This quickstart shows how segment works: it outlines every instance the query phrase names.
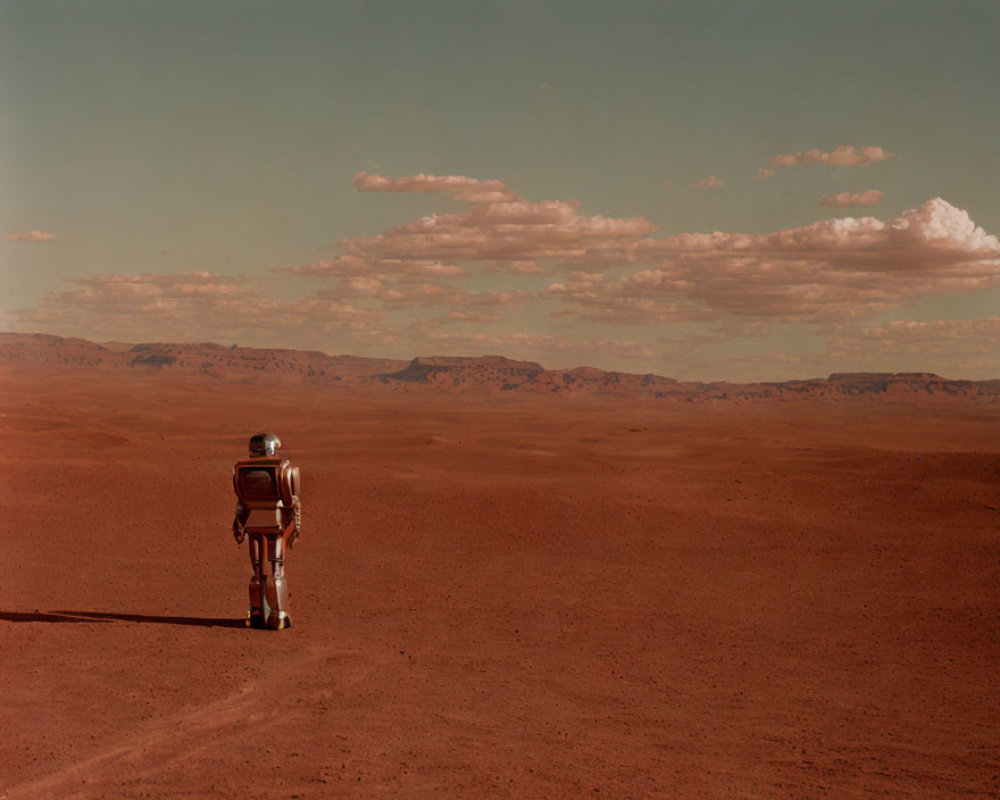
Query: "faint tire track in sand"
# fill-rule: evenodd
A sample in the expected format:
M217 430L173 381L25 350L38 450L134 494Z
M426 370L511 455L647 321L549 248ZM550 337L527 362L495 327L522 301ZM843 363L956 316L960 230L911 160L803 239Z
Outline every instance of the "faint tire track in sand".
M367 653L345 652L326 646L315 647L287 664L289 673L298 677L293 681L279 686L261 679L244 682L238 691L208 704L149 721L110 748L63 767L45 777L0 789L0 800L91 800L98 797L164 797L168 796L233 797L233 792L207 787L193 792L169 790L170 776L202 757L208 757L220 740L234 741L241 731L251 731L259 740L268 741L267 734L285 726L298 726L306 722L309 709L284 705L282 698L298 697L313 701L319 696L328 703L327 691L316 685L317 677L329 674L326 669L317 669L315 665L336 666L335 699L342 699L341 692L362 683L385 667L389 660Z
M67 766L44 778L7 788L8 800L27 800L31 798L82 798L93 797L92 789L79 788L89 775L104 775L118 767L126 768L132 779L148 777L180 765L204 750L211 734L239 726L250 725L265 727L277 717L277 711L263 712L254 710L255 700L261 689L260 682L247 682L235 693L208 705L152 721L130 735L127 743L118 744L103 752Z

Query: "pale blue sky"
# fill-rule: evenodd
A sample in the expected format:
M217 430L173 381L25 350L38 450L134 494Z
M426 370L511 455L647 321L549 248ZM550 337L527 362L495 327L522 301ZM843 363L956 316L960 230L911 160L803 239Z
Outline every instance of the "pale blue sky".
M996 45L1000 8L997 2L354 2L0 1L0 238L43 230L51 241L0 241L0 321L6 329L41 329L48 318L53 332L122 340L158 332L129 326L127 309L113 303L122 331L112 337L107 313L88 331L84 306L50 293L81 291L69 278L108 273L169 275L197 271L247 279L261 295L290 304L337 282L270 272L337 256L343 238L368 236L436 212L462 212L467 206L449 193L357 192L351 181L360 170L397 179L421 173L499 180L526 201L580 201L579 215L645 219L657 226L655 237L691 232L769 233L843 216L874 216L886 222L939 196L993 235L1000 231L1000 59ZM584 358L600 366L692 376L699 365L712 377L773 377L845 367L852 356L861 368L914 369L922 354L874 343L860 332L887 320L989 320L998 312L1000 293L987 281L972 292L911 291L908 303L816 322L774 314L768 336L721 333L712 314L632 325L576 318L549 296L506 308L497 319L448 327L488 339L426 337L435 315L465 307L388 307L369 297L351 302L384 315L383 327L396 333L380 340L375 329L317 332L306 344L329 351L396 355L488 351L509 342L509 355L540 358L554 366ZM843 147L882 147L897 157L860 167L779 167L773 178L756 178L770 156ZM533 293L565 278L572 265L556 265L553 276L513 276L471 267L461 285L472 293L517 288ZM846 325L880 352L837 356L827 351L832 326ZM213 339L288 346L297 340L263 324L256 335L220 328ZM872 207L818 207L822 195L875 189L886 194ZM686 333L716 335L693 364L669 342ZM161 339L214 335L201 324L163 328ZM965 373L1000 370L1000 363L971 354ZM559 348L508 338L518 334L560 337ZM603 340L642 344L643 353L625 356ZM718 190L685 188L711 175L725 183ZM956 362L940 352L925 359L933 367ZM996 268L979 253L978 276Z

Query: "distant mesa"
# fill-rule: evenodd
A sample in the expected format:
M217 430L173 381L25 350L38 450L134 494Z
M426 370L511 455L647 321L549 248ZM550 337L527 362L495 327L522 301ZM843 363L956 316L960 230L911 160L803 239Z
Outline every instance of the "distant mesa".
M868 381L883 380L943 380L941 377L933 373L907 373L834 373L829 376L829 381L838 382Z
M396 381L415 383L447 385L470 388L498 388L502 390L513 380L516 385L535 378L546 371L542 366L534 362L515 361L501 356L483 356L479 357L416 357L402 369L392 373L379 374L374 377L385 383Z
M331 356L315 351L249 348L208 343L96 343L81 339L42 334L0 333L0 366L29 366L63 370L129 371L145 374L164 373L246 383L275 379L318 386L368 388L374 391L415 392L431 391L507 395L601 396L640 400L687 402L713 402L826 400L831 401L892 399L921 402L929 399L1000 403L1000 380L971 381L951 380L932 373L835 373L824 379L753 383L685 382L653 374L638 375L583 366L565 370L548 370L538 363L497 356L465 357L418 357L411 360L368 358L345 355Z

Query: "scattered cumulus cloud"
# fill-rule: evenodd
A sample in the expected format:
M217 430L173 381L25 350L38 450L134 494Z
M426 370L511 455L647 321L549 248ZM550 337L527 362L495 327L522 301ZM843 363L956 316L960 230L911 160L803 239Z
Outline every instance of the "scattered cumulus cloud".
M291 344L305 332L307 342L315 340L317 334L355 331L377 324L383 317L382 312L335 299L313 296L290 302L275 301L266 294L249 288L242 279L205 272L188 272L173 274L98 274L66 280L82 288L48 294L37 308L11 312L7 315L21 330L38 330L65 335L79 335L82 329L92 337L155 341L216 341L233 337L255 342L259 333L289 332Z
M584 320L612 325L648 325L665 322L701 320L710 317L706 309L681 286L659 271L643 270L632 275L619 278L608 278L604 273L574 272L567 281L550 284L543 293L551 299L561 301L563 308L555 315L577 317Z
M786 322L813 322L854 319L880 309L897 307L932 294L976 291L1000 286L1000 241L974 224L967 213L937 198L886 223L872 217L833 219L770 234L685 234L657 239L645 238L621 253L624 260L650 265L619 278L591 272L576 273L571 280L550 285L546 292L561 299L567 310L585 319L620 324L644 324L672 320L696 320L728 315Z
M878 190L869 190L857 193L845 192L833 194L824 194L821 199L818 205L822 206L837 207L845 207L871 205L878 203L884 198L885 193Z
M768 168L763 167L759 167L757 171L757 179L762 180L768 179L772 177L776 174L776 170Z
M898 320L864 328L840 330L835 341L839 346L871 347L888 348L913 354L933 350L942 355L955 352L957 348L982 354L993 354L1000 360L1000 316L995 315L987 318L977 319L953 319L924 321Z
M390 276L415 279L468 277L468 272L463 268L453 264L445 264L432 259L367 257L364 252L345 254L311 264L292 267L277 268L273 271L317 277Z
M34 243L45 242L55 240L55 235L41 230L31 230L24 232L10 234L2 238L2 241L9 242L27 242Z
M841 326L827 344L827 356L839 363L857 365L869 369L903 371L931 371L946 377L977 375L981 377L996 377L1000 372L1000 315L980 319L898 320L873 326L855 327Z
M686 188L702 190L710 190L720 188L725 185L723 181L717 178L716 174L710 174L708 178L703 179L691 184Z
M799 166L815 164L823 164L836 167L867 166L871 164L895 158L896 154L888 151L881 147L859 147L847 145L842 145L829 152L814 148L806 151L799 151L793 154L780 154L767 158L767 164L771 166Z
M482 181L461 176L419 175L395 179L359 173L354 182L363 191L420 191L449 192L469 206L463 212L425 216L377 235L340 240L341 255L312 264L278 269L286 273L324 277L367 274L461 277L467 274L463 264L482 261L495 270L521 274L542 274L547 271L538 266L540 261L574 261L652 232L657 226L643 218L623 219L581 214L578 201L528 201L517 196L500 181Z
M522 305L529 296L527 291L520 289L475 292L459 287L427 282L413 282L403 283L395 282L384 276L357 276L341 282L335 287L317 292L314 297L338 300L376 300L381 302L384 308L407 309L437 306L457 306L463 308L512 308Z
M419 193L438 192L446 192L451 193L468 202L494 202L516 199L516 195L509 191L500 180L483 180L462 176L438 176L421 174L394 179L361 171L354 176L353 186L362 192L415 192Z
M556 319L639 326L684 321L818 323L856 320L883 309L899 307L933 294L978 291L1000 285L1000 242L973 222L968 214L938 197L887 222L871 217L843 217L767 234L693 233L654 238L655 225L642 218L621 219L582 214L576 201L529 201L516 196L503 183L456 176L415 176L395 179L378 176L379 191L492 192L506 199L486 202L468 201L464 212L426 216L373 236L343 239L340 255L320 263L282 269L290 273L340 279L328 297L378 299L388 308L452 305L460 315L491 295L457 288L448 279L495 273L527 277L561 270L568 276L541 288L507 298L514 303L537 302ZM888 157L880 148L839 148L832 153L804 156L800 159L842 164ZM874 191L830 199L831 204L875 202L882 194ZM733 325L729 336L751 336ZM722 183L714 174L702 184Z
M506 273L514 275L547 275L552 272L543 268L536 261L530 260L521 260L507 261L500 260L491 262L485 267L485 272L490 273Z
M921 352L945 359L949 348L971 368L986 369L1000 351L998 320L865 324L878 311L902 307L932 295L980 291L1000 287L1000 239L977 226L968 213L937 197L892 219L842 217L763 234L725 232L656 235L656 226L643 217L621 218L585 213L577 200L526 200L501 181L425 174L396 178L360 172L353 183L361 192L432 192L448 194L463 204L457 212L425 215L374 235L342 239L332 258L271 272L327 279L325 288L294 300L275 300L264 275L254 280L205 272L166 274L100 274L67 279L72 288L47 295L37 307L6 314L16 329L125 340L233 341L404 357L422 353L501 353L553 365L630 363L638 371L671 372L652 365L688 361L687 374L710 368L730 376L768 369L821 371L824 363L842 370L876 365L870 353L897 355L917 369ZM773 325L801 323L830 346L827 353L789 357L759 352L774 342ZM753 353L704 361L701 355L737 338ZM878 201L881 191L827 196L832 208ZM875 157L869 147L811 157L811 164ZM528 318L553 330L545 333L511 330L512 320ZM603 324L635 332L627 338L595 335ZM679 322L692 323L676 335L668 325Z

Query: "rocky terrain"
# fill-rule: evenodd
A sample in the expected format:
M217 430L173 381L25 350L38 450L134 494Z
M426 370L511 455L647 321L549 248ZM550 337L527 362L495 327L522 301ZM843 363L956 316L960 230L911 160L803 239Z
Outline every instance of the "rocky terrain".
M269 375L316 385L362 386L404 392L433 388L450 392L608 395L636 399L691 401L826 399L830 400L887 398L917 400L969 400L980 403L1000 403L1000 379L981 381L953 380L929 373L834 373L827 378L763 383L685 382L653 374L640 375L582 367L552 370L534 362L519 361L500 356L462 357L417 357L410 361L349 356L331 356L315 351L251 348L213 344L146 343L130 345L118 342L103 344L51 335L0 333L0 364L176 373L178 377L199 375L207 378L253 382Z

